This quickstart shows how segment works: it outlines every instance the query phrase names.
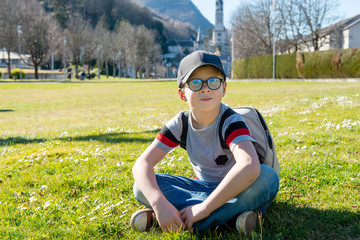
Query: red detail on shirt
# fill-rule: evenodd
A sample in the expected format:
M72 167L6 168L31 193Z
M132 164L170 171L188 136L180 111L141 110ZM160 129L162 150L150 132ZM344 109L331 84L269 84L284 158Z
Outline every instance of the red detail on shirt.
M178 146L178 143L176 143L171 140L164 135L160 133L159 133L156 139L158 140L169 147L174 147Z
M238 129L234 131L230 134L226 140L226 144L230 147L230 143L237 137L242 135L246 135L251 136L250 133L250 131L246 128L240 128L242 129Z

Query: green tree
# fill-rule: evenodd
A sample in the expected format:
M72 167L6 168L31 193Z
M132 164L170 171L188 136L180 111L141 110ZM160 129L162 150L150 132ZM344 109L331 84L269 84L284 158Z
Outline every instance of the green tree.
M68 27L69 13L70 0L51 0L53 1L49 1L50 5L53 10L53 18L55 18L63 29L67 28Z

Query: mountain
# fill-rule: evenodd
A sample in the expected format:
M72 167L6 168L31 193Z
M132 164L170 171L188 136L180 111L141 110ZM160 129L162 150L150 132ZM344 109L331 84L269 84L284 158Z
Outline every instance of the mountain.
M182 22L188 23L197 31L200 25L201 32L205 34L208 29L214 27L201 13L198 9L192 2L191 0L134 0L141 4L147 7L159 14L167 16L172 19Z
M167 51L166 45L169 40L178 39L187 39L196 37L196 31L191 24L180 21L158 13L135 0L54 0L38 0L42 5L46 11L50 12L62 28L66 30L70 16L79 16L90 23L94 28L101 19L105 20L105 23L109 30L113 30L117 22L121 21L123 19L136 26L143 25L147 28L156 31L156 40L162 47L163 52Z

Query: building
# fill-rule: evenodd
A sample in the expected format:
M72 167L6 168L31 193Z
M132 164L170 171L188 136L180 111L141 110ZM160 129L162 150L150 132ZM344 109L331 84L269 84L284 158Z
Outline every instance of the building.
M221 58L224 68L225 72L228 76L231 72L231 50L229 36L228 32L224 25L223 2L222 0L216 0L215 15L215 25L213 29L212 38L212 40L209 51L216 53Z
M213 29L212 40L212 45L220 50L225 50L226 46L228 42L228 38L226 29L224 25L223 5L223 1L222 0L218 0L216 1L215 20L215 25Z
M10 52L10 63L11 69L16 68L20 68L20 67L24 69L32 69L34 68L24 63L24 59L25 59L29 60L30 56L30 55L22 55L21 60L18 53ZM7 68L8 56L9 58L8 53L6 50L7 49L1 49L0 52L0 68Z
M189 39L191 40L172 40L168 42L168 48L169 52L165 54L163 54L163 64L166 69L164 78L165 77L175 78L177 75L177 70L180 62L183 57L188 54L194 51L195 45L194 40Z
M26 54L21 54L21 60L18 53L10 52L10 68L12 69L17 68L26 69L30 69L34 70L34 67L24 63L24 59L28 64L30 61L30 55ZM2 74L2 78L6 79L8 76L7 61L8 63L8 54L6 50L7 49L1 49L0 52L0 66ZM67 74L56 71L58 72L50 73L51 72L43 73L38 73L39 79L47 79L61 80L66 79L66 75ZM34 71L27 71L24 79L34 79L35 77Z
M222 0L216 0L215 3L216 4L215 13L216 21L213 29L211 41L206 43L205 42L201 34L201 30L199 25L196 38L191 39L187 40L173 40L168 43L168 47L169 53L163 55L164 63L167 67L171 66L172 72L175 76L177 71L173 68L177 68L180 61L184 56L196 50L204 50L212 52L216 54L221 58L224 68L226 74L229 75L231 71L231 50L229 36L230 35L224 25L223 2Z
M197 50L204 50L204 42L201 32L201 30L200 25L198 29L196 41L194 43L194 51Z
M319 44L320 48L318 49L321 51L333 49L341 49L356 48L360 48L360 14L355 16L354 16L331 25L325 28L319 30L319 37L320 35ZM300 51L311 52L315 50L310 44L302 43L299 47ZM312 41L312 37L308 37L308 42ZM306 46L309 45L310 47Z
M192 40L172 40L168 42L168 47L169 53L164 56L167 58L172 59L176 58L180 55L185 55L192 52L194 49L194 41Z

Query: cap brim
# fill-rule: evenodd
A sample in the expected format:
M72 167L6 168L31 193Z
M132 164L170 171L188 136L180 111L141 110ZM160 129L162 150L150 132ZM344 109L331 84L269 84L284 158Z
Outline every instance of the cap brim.
M223 70L218 67L217 65L209 63L205 63L201 64L193 68L189 71L186 74L181 81L181 83L182 85L186 83L193 72L198 68L204 66L212 66L216 68L225 76L226 76ZM180 85L179 87L181 87Z

